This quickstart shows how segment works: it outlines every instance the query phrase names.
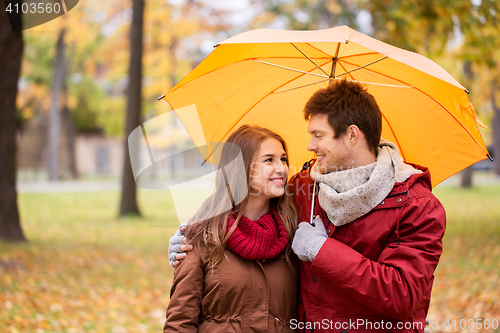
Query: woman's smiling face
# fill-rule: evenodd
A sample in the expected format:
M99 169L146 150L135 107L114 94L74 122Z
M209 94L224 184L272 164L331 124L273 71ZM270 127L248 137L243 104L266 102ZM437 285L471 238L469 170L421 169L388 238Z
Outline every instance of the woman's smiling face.
M288 173L287 156L282 145L277 139L271 138L266 138L260 145L259 149L256 154L253 162L251 166L250 183L250 195L257 196L264 196L268 198L280 197L284 195L285 187L288 177Z

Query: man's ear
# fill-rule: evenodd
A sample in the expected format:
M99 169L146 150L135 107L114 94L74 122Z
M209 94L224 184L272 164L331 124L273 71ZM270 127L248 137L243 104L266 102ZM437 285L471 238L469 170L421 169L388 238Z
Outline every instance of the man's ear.
M361 134L361 132L359 128L355 125L350 125L347 131L346 136L348 144L352 147L353 146L359 141Z

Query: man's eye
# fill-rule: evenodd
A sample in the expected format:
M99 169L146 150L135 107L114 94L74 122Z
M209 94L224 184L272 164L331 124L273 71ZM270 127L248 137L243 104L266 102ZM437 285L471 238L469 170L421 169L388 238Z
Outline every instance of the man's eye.
M321 139L321 135L316 135L315 137L319 139L320 137Z

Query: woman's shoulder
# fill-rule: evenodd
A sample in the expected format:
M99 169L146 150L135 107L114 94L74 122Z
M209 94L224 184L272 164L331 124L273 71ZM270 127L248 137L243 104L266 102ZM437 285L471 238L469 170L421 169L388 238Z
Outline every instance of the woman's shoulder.
M192 250L186 252L186 257L180 261L179 265L175 268L174 272L174 276L178 274L183 274L182 271L190 271L194 269L199 269L204 272L208 264L208 257L207 250L203 247L197 246L193 246Z

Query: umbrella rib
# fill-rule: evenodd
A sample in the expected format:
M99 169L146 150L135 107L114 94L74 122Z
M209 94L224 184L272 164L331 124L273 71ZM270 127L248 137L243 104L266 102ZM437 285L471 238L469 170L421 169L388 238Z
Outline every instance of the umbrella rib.
M182 85L178 85L187 77L184 78L165 94L167 95L175 91L196 79L200 78L201 77L212 73L226 66L246 61L255 61L258 59L254 58L245 58L239 60L232 63L226 64L220 67L214 68L208 72L202 73L197 77L193 78L188 81L183 83ZM304 58L298 56L296 57L286 57L289 59L302 59ZM282 57L274 56L276 57L270 56L265 58L273 58L282 59ZM276 65L269 63L270 65L279 66L280 65ZM320 59L326 59L324 58L317 58ZM312 74L313 76L313 73L309 73ZM189 72L188 77L190 73ZM326 58L329 59L331 58Z
M269 65L283 69L284 69L301 73L326 78L329 76L313 73L308 72L283 66L271 63L256 59L254 59L254 61L268 65Z
M312 60L301 50L292 42L290 43L303 55L311 62L321 71L326 75L329 75L321 68Z
M293 90L304 87L316 84L327 81L330 79L328 78L322 80L310 83L295 87L284 90L279 91L275 91L273 92L274 94L281 93Z
M294 80L298 78L299 77L295 78L294 78L284 83L275 89L264 96L251 107L235 122L234 123L232 127L228 130L224 136L221 141L225 139L231 131L246 115L247 114L257 105L264 99L272 93L273 93L278 89L284 86ZM327 64L330 60L324 64L322 64L322 66ZM306 72L305 72L304 74L310 74Z
M463 128L472 138L484 153L489 156L488 152L483 149L483 148L476 139L459 119L443 105L433 97L418 88L414 87L413 88L425 95L431 99L439 105L451 115Z
M389 57L386 56L382 58L374 61L365 65L362 66L354 69L350 71L342 73L336 76L339 77L348 74L349 74L355 71L359 70L376 63L381 61Z
M171 108L176 114L179 120L182 124L186 130L187 130L187 126L184 123L180 117L178 117L176 110L172 105L166 98L162 98ZM202 151L201 151L199 146L197 144L196 147L200 155L201 156L203 157ZM188 134L193 142L195 142L195 140L193 138L193 137L189 131L187 131L188 133ZM211 157L210 155L203 163L202 165ZM209 147L209 145L207 142L207 146Z
M343 62L339 62L339 64L346 73L347 71L347 70L342 63ZM351 76L353 75L349 73L349 77L350 76L352 80L355 80L353 76Z
M374 73L389 79L396 81L409 87L413 87L412 85L408 84L408 83L398 79L382 73L372 69L368 68L365 69L368 71L370 71ZM354 66L359 66L356 64L354 64L350 62L344 61L347 64Z
M224 136L220 142L218 142L216 146L209 155L204 161L202 165L207 162L207 161L218 147L222 141L226 138L231 131L241 119L265 98L271 94L276 92L276 90L280 88L294 80L298 78L299 77L296 77L284 83L280 86L275 89L264 96L250 108L239 118L227 132ZM325 77L325 76L317 74L307 72L293 69L278 65L270 63L268 63L255 59L254 60L256 61L274 66L302 73L304 76L304 74L308 74L323 77ZM327 64L330 60L324 64L321 65L323 65ZM327 77L325 81L330 78ZM200 155L201 155L201 151L198 149L200 151ZM166 99L167 103L169 102Z
M443 105L438 101L434 98L420 89L407 83L403 81L384 74L369 68L366 69L366 70L388 78L396 81L406 85L409 88L415 89L416 90L430 98L440 106L465 130L479 147L485 154L488 154L478 142L476 139L465 126L456 116ZM346 63L348 64L356 66L357 65L347 62ZM377 83L370 83L372 84L376 84ZM399 86L393 86L396 87L401 87ZM377 84L379 85L384 85L382 84Z
M220 142L217 142L217 144L213 150L203 162L204 165L212 155L214 151L218 148L220 144L227 136L236 125L244 117L258 104L265 98L271 94L277 92L275 91L294 80L298 79L298 76L284 83L283 84L267 94L263 97L243 114L226 133ZM295 72L303 73L299 77L306 74L318 76L325 77L324 75L316 74L303 71L270 63L260 60L254 59L255 61L260 62L265 64L291 70ZM332 60L329 60L321 65L323 66ZM329 77L326 77L325 81L329 79ZM201 156L201 151L200 154Z
M353 57L357 57L369 55L373 55L380 54L379 52L370 52L368 53L353 54L339 57L340 60L340 58L344 59Z
M347 81L351 81L365 84L383 86L387 87L402 88L415 88L412 86L406 86L394 85L379 83L363 81L359 81L359 80L352 79ZM342 78L334 78L337 80L342 80Z
M403 151L402 147L401 147L398 139L390 123L386 117L385 116L383 112L382 115L382 116L385 120L388 125L388 126L391 131L396 142L396 145L401 148L399 150L402 156L404 161L406 161L406 158Z
M307 42L305 44L317 50L325 55L329 58L331 58L331 55L325 52L313 45Z
M377 52L372 52L370 53L356 54L345 56L339 57L339 60L348 58L352 57L363 56L367 55L380 54ZM320 49L309 43L305 43L308 45L322 53L326 55L330 59L331 56ZM167 93L170 93L176 90L181 87L181 86L176 85ZM206 73L203 73L202 76L203 76L212 72L221 68L216 68ZM242 59L238 62L242 61L255 60L257 59L254 59L249 58L247 59ZM192 81L187 81L189 82L186 82L182 85L183 86Z

